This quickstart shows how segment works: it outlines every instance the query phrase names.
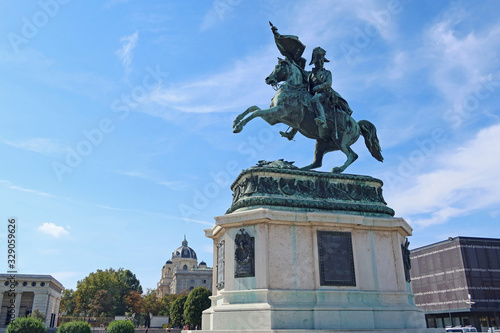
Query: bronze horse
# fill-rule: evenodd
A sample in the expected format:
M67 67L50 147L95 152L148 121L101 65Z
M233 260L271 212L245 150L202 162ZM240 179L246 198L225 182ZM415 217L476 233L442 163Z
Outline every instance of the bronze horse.
M328 127L321 131L314 120L316 116L310 107L311 94L307 91L306 74L300 67L290 61L278 58L279 60L273 71L265 80L268 85L276 86L280 82L284 82L279 88L273 98L269 109L261 109L256 106L252 106L236 117L233 123L233 133L239 133L248 122L259 116L271 125L283 123L293 128L290 133L280 133L291 140L297 131L309 138L316 140L314 159L311 164L302 168L304 170L309 170L321 167L324 154L332 151L341 150L348 158L343 165L332 168L331 173L341 173L359 157L350 146L356 142L360 135L364 137L366 145L372 156L379 161L383 161L375 126L367 120L356 121L349 115L341 110L330 112L327 121Z

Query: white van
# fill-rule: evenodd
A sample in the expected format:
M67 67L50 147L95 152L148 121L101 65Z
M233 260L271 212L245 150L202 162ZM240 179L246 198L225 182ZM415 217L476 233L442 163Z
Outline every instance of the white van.
M467 333L470 332L477 332L476 328L471 326L466 326L468 327L454 327L446 328L446 332Z

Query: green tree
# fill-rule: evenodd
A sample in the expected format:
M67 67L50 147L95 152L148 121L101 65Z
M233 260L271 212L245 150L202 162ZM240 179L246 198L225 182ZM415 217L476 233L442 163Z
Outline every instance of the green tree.
M162 299L164 306L163 308L159 313L160 316L170 316L170 308L172 304L176 299L180 297L180 295L174 294L167 294L169 295L165 295Z
M93 316L113 316L113 302L112 295L106 290L98 290L95 295L93 302L89 306L89 314Z
M117 320L119 321L112 321L108 327L107 333L135 333L135 328L131 321L125 320Z
M92 313L95 315L96 304L94 302L98 291L105 290L108 294L112 308L105 314L110 316L119 315L124 315L127 308L124 299L129 292L135 290L142 293L142 288L139 282L133 273L123 269L115 270L111 268L104 270L98 270L90 274L82 280L77 282L77 288L74 293L76 305L75 309L75 313L85 315ZM101 294L101 300L105 296ZM99 315L104 314L102 311Z
M44 324L41 320L30 317L19 317L9 324L7 328L6 333L46 333L47 329Z
M170 309L170 319L174 325L181 326L184 322L184 305L188 297L189 296L183 295L181 295L171 304Z
M143 298L140 292L136 291L131 291L125 298L124 300L126 305L127 305L128 311L137 315L141 314L143 311Z
M120 267L115 273L117 277L119 282L121 283L122 287L120 291L120 296L121 302L117 303L116 310L117 314L125 314L126 310L127 310L127 306L123 300L131 291L136 291L142 294L143 290L138 279L136 277L130 270L126 270Z
M185 322L189 324L201 326L202 312L203 311L211 306L211 302L209 298L212 294L207 288L201 287L197 287L192 290L187 299L184 305L184 316Z
M66 323L65 323L58 327L57 333L91 333L91 326L87 322L79 321L74 321Z
M62 293L60 305L60 309L59 311L61 315L72 316L74 313L76 305L76 298L73 289L65 289Z
M44 314L39 311L39 309L35 309L31 314L30 316L35 319L38 319L42 321L43 323L45 320L46 319Z
M156 296L156 291L152 289L148 289L146 294L144 295L143 300L143 311L145 315L151 314L155 316L157 316L165 307L165 303L160 299Z

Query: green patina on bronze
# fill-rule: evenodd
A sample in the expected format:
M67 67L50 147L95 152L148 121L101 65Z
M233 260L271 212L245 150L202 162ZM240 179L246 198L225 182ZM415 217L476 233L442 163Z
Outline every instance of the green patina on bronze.
M306 60L302 57L305 47L296 36L279 34L277 28L271 24L271 28L279 51L286 59L280 59L273 72L265 79L266 83L274 87L277 92L273 98L269 109L261 109L257 106L252 106L236 117L233 123L233 133L239 133L248 122L256 117L260 117L270 124L284 123L293 129L288 132L280 132L282 136L291 141L298 131L306 137L316 140L316 144L313 163L301 169L309 170L321 167L324 154L328 152L339 150L346 154L347 158L346 162L340 166L334 167L331 171L335 173L341 173L357 159L358 155L349 147L356 142L360 135L364 137L366 145L373 157L379 161L383 161L375 126L367 120L356 121L351 117L352 111L347 102L341 95L332 88L332 75L330 71L324 68L324 63L330 61L325 58L326 51L320 47L314 48L311 62L314 66L311 71L305 70Z
M361 215L379 216L383 217L394 216L394 211L386 205L382 193L382 180L367 176L307 171L298 169L289 162L281 160L272 162L260 161L257 166L243 171L231 186L233 193L233 202L226 214L258 208L266 208L291 211L322 211Z

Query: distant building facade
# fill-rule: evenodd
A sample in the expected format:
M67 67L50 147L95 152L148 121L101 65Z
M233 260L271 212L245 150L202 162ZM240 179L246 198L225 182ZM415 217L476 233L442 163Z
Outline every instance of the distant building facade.
M500 323L499 317L500 313L500 239L464 237L457 237L412 250L411 255L411 283L416 305L425 310L428 327L464 326L471 325L476 327L478 331L486 331L488 327L498 327Z
M185 237L182 245L173 252L170 260L168 260L162 268L161 278L157 285L157 295L160 297L170 294L179 294L183 292L189 292L196 287L202 286L212 291L212 268L208 267L204 261L198 263L196 252L188 246L188 242Z
M61 294L64 289L61 283L49 275L16 274L14 284L10 274L0 274L0 302L1 306L0 317L0 328L5 328L10 320L9 311L12 307L14 309L16 317L24 317L30 314L37 309L45 316L45 322L48 327L56 327L58 318L59 309L61 298ZM8 294L12 294L11 290L14 290L14 297ZM13 307L11 300L13 300Z

